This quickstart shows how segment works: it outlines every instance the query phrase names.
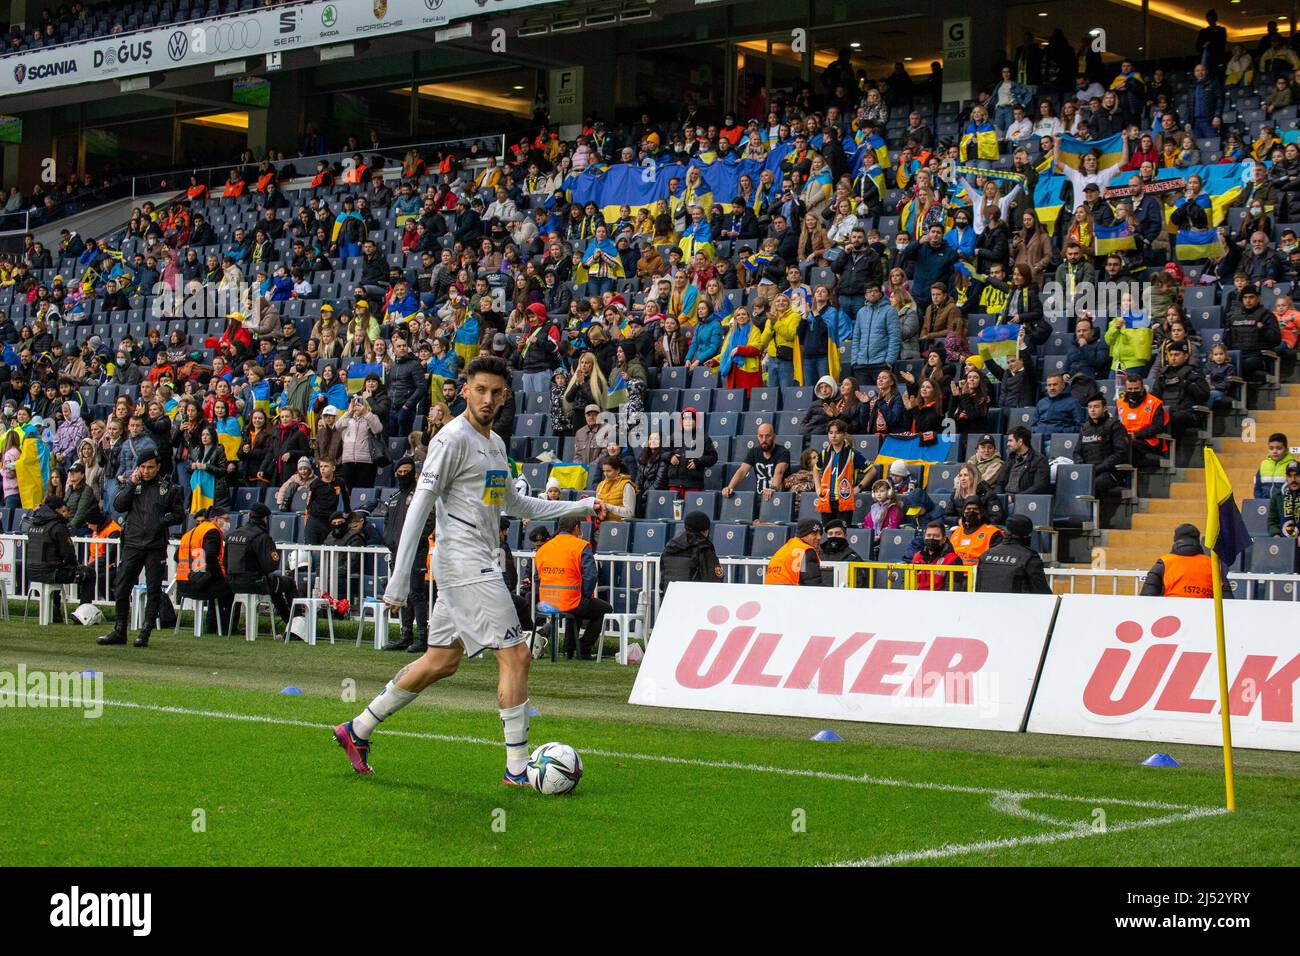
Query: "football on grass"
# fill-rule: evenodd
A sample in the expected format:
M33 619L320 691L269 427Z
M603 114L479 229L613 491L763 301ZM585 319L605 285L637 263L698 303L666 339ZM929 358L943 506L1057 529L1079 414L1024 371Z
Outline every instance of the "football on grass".
M552 742L538 747L532 754L526 769L528 781L538 792L550 795L560 795L572 792L576 787L583 774L582 760L575 750L567 744Z

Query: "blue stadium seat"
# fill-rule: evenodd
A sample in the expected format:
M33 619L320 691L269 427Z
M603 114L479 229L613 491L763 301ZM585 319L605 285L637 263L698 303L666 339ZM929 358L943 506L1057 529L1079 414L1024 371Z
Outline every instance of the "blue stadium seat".
M638 554L654 555L661 554L669 539L667 535L667 523L662 521L653 521L641 520L636 522L632 537L631 553Z
M272 539L279 543L296 543L300 537L301 516L296 514L272 514L270 521L270 531Z
M713 397L713 412L730 412L738 414L744 411L744 389L733 389L719 388L714 390Z
M1297 547L1291 538L1262 538L1255 541L1247 555L1249 573L1295 574Z
M696 510L704 512L712 520L716 520L718 515L718 501L719 497L716 492L706 491L697 492L689 491L685 495L683 510L684 515Z
M872 560L874 546L874 534L871 529L859 528L848 528L846 532L846 537L852 549L864 560Z
M870 462L875 460L879 453L880 445L880 439L878 435L863 435L854 437L854 447Z
M1052 513L1053 524L1066 524L1088 528L1095 527L1097 503L1093 495L1093 465L1060 465L1056 470L1056 480Z
M710 413L706 418L706 432L712 437L731 437L739 434L739 424L742 416L732 412L722 412L718 413Z
M782 390L775 388L756 388L750 391L747 410L753 412L775 412L784 407L789 408L789 404L783 405L782 400Z
M676 520L674 503L677 499L676 492L653 490L647 493L645 510L647 518L668 521Z
M753 527L752 532L753 538L750 550L750 556L755 557L770 558L786 543L791 532L787 525L761 525Z
M759 520L765 522L772 522L787 523L793 520L795 503L795 497L793 493L787 492L775 492L769 499L761 501L759 507Z
M681 398L681 409L694 408L701 413L708 413L713 411L714 390L710 388L689 388L683 391Z
M617 554L626 553L629 547L636 522L606 520L601 523L596 549L600 553Z
M689 385L689 373L685 367L677 366L665 366L660 371L659 385L661 389L683 390Z
M515 424L515 437L522 437L527 438L540 437L548 431L547 424L547 415L524 415L517 418Z
M794 435L801 434L801 429L804 413L797 411L785 411L776 413L775 429L778 435Z
M545 488L550 468L550 463L526 463L521 466L521 473L531 490L538 492Z
M646 408L651 412L666 413L673 413L679 411L681 406L681 391L673 388L651 390Z
M765 424L775 425L776 412L751 412L743 413L740 420L739 434L757 434L759 427Z
M729 496L721 498L719 513L719 520L724 522L739 523L747 523L754 520L757 495L755 491L738 491Z
M747 525L736 523L715 523L711 529L710 538L719 557L742 557L747 555Z
M1261 499L1252 498L1245 501L1242 507L1242 514L1248 531L1254 536L1267 536L1268 518L1270 499L1265 498Z
M377 496L374 488L357 488L350 491L350 507L354 510L373 510L376 504Z
M804 492L799 494L798 510L796 520L801 521L809 519L816 519L820 520L821 515L816 508L817 493L813 491Z

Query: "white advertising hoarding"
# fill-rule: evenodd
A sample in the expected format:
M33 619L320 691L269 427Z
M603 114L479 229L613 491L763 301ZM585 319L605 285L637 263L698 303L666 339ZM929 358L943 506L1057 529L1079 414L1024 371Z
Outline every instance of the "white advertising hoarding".
M458 19L544 4L553 0L336 0L275 7L195 23L171 25L78 43L11 54L0 59L0 95L36 91L193 66L343 42L375 35L441 27Z
M909 592L690 583L672 583L667 593L629 700L632 704L857 721L1015 731L1022 727L1057 601L1055 596Z
M1213 604L1210 600L1076 595L1063 597L1029 722L1030 732L1211 745L1222 744ZM1295 689L1300 677L1300 604L1277 601L1229 601L1225 602L1225 627L1232 736L1235 747L1300 751L1300 719L1296 710Z

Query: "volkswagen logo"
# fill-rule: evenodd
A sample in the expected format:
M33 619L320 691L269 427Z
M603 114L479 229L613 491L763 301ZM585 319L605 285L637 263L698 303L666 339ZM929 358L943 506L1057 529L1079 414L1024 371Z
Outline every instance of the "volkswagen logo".
M168 53L172 61L177 62L181 61L186 55L188 51L189 45L187 34L183 31L176 31L170 37L167 45Z
M431 12L438 10L441 6L444 0L424 0L426 8Z
M26 76L26 68L24 64L20 63L14 69L14 76L17 83L22 84Z

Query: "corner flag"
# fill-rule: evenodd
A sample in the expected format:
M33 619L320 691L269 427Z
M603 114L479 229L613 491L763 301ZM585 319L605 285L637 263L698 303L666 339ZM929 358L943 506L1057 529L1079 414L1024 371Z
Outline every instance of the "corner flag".
M1228 811L1235 811L1235 788L1233 776L1230 713L1220 561L1227 568L1253 543L1236 503L1231 485L1221 463L1212 449L1207 446L1204 450L1206 481L1207 511L1205 543L1210 552L1216 631L1216 639L1220 692L1220 706L1223 738L1226 802Z

